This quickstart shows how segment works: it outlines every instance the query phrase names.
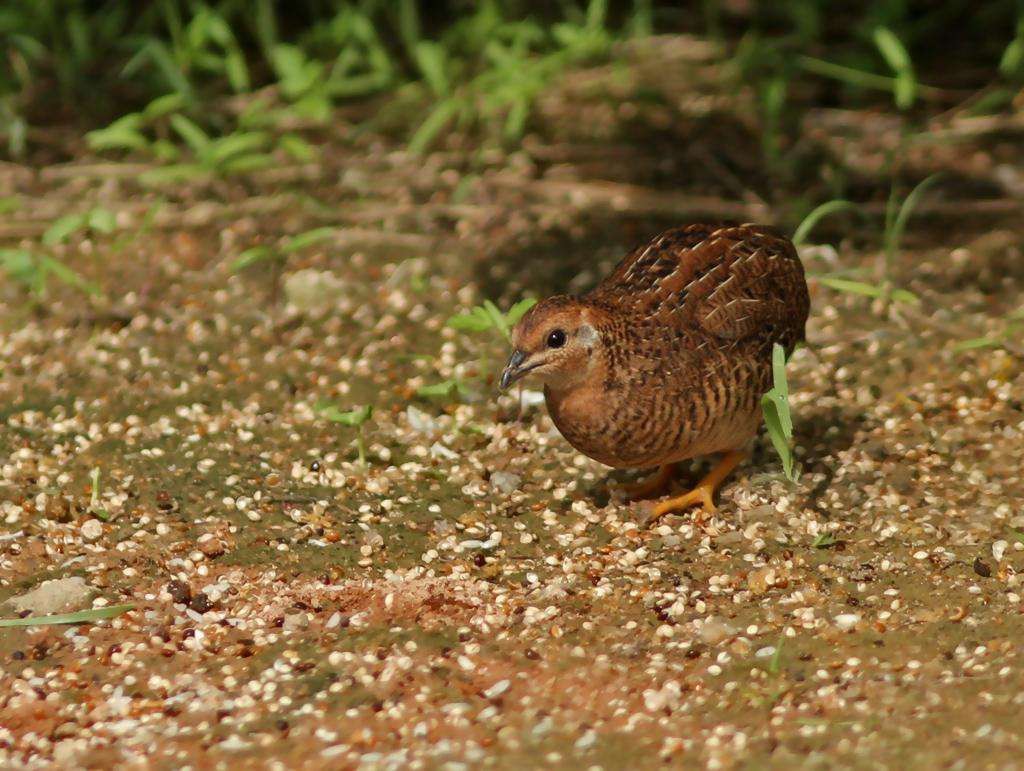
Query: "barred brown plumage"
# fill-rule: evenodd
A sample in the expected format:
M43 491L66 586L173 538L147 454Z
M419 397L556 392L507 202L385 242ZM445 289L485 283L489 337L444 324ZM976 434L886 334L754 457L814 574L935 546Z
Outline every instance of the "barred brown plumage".
M512 334L515 353L501 379L504 386L528 373L542 380L551 418L568 442L581 452L607 465L626 468L663 467L700 455L724 451L726 458L700 487L657 508L656 515L697 503L711 509L711 489L738 463L741 450L755 433L760 421L760 396L771 387L771 352L777 342L789 353L803 337L810 304L803 268L791 242L766 225L693 225L669 230L627 255L596 289L581 297L555 296L538 303L518 322ZM557 330L555 339L563 343L555 348L548 344ZM657 481L665 482L670 475L663 470Z

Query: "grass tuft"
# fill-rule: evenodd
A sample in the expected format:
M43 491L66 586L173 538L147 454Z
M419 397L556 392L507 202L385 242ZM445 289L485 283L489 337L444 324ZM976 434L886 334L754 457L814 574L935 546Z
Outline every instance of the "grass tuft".
M364 425L373 417L373 405L368 405L343 412L337 405L326 401L320 401L315 406L315 412L322 417L330 421L346 426L357 428L356 441L358 460L361 466L367 466L363 429Z
M918 85L909 53L899 38L888 27L880 26L875 28L872 36L875 44L881 54L895 74L895 78L892 88L894 101L897 107L902 110L909 109L913 104L917 95Z
M897 203L895 185L891 190L886 209L884 240L885 265L887 277L891 275L899 248L909 220L924 194L941 179L942 173L935 173L921 181L906 197L902 202Z
M786 477L791 481L796 481L798 475L791 446L793 427L788 399L789 391L785 370L786 360L784 348L777 343L773 345L772 367L774 387L762 396L762 409L769 438L779 457Z
M515 324L537 301L531 297L518 302L511 307L508 312L503 313L492 301L486 300L480 305L474 307L467 313L456 314L449 319L447 325L454 329L469 332L481 332L489 330L496 330L506 342L511 342L511 329Z
M821 532L812 540L811 547L815 549L826 549L838 544L838 540L832 532Z

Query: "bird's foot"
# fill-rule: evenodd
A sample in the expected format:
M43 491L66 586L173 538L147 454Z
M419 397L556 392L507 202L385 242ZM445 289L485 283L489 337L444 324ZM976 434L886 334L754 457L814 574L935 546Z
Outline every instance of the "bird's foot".
M713 495L722 482L743 459L744 453L737 451L733 451L725 454L719 462L701 481L695 488L682 495L669 498L657 504L651 513L646 519L645 524L649 526L666 514L675 511L680 511L699 504L702 508L702 514L714 513L717 509L713 501ZM698 526L703 523L703 516L698 516L697 521Z
M670 484L675 474L675 464L666 464L644 479L635 483L619 485L619 489L623 491L627 498L634 499L648 498L663 492Z
M684 510L699 504L703 510L697 517L697 523L702 524L704 513L714 513L717 509L712 498L714 490L709 486L701 485L682 495L669 498L655 505L650 515L646 518L645 525L649 526L665 515L671 512Z

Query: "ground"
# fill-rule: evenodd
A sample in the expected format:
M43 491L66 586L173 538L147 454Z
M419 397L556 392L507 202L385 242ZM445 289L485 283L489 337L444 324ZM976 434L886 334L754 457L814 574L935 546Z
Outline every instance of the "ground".
M699 526L685 513L644 529L645 504L624 502L614 487L624 478L576 453L559 437L534 393L497 395L493 380L508 349L498 337L447 328L448 316L491 297L505 308L522 297L587 288L628 248L670 224L729 218L786 223L792 200L778 191L750 130L748 92L721 93L713 50L675 38L626 56L626 65L575 72L539 110L539 131L513 152L483 151L453 136L447 150L416 159L394 142L338 123L318 135L321 159L237 178L148 188L137 181L142 164L86 156L38 169L9 165L0 170L1 191L19 202L0 225L6 244L31 243L57 215L101 206L117 213L117 233L73 238L53 253L103 290L97 299L54 282L41 303L10 282L1 286L0 389L0 599L19 597L48 579L84 578L89 597L75 608L133 602L134 610L99 623L0 630L0 763L5 766L150 764L156 767L631 768L661 764L729 767L1014 767L1020 764L1024 553L1024 369L1019 341L958 351L956 343L1005 331L1022 292L1019 124L945 114L916 134L900 118L808 107L794 155L845 171L866 215L825 220L810 240L837 245L802 247L813 299L807 342L789 364L799 480L789 483L765 438L722 490L718 513ZM838 269L876 270L883 258L881 226L892 148L901 149L903 184L943 171L896 252L889 278L921 301L893 303L827 288L817 277ZM325 225L335 229L274 265L229 270L242 249ZM372 404L376 411L363 428L366 464L357 459L356 429L326 419L316 408L326 400L343 410ZM644 84L657 77L672 63L664 101L650 104ZM463 393L424 398L418 388L457 378ZM825 201L832 180L812 175L801 191Z

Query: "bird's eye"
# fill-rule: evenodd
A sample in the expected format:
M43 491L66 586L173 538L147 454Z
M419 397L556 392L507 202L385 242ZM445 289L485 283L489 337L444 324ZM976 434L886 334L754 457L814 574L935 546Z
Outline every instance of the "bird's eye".
M560 348L564 346L566 342L566 335L564 331L560 329L556 329L549 333L547 340L547 346L550 348Z

